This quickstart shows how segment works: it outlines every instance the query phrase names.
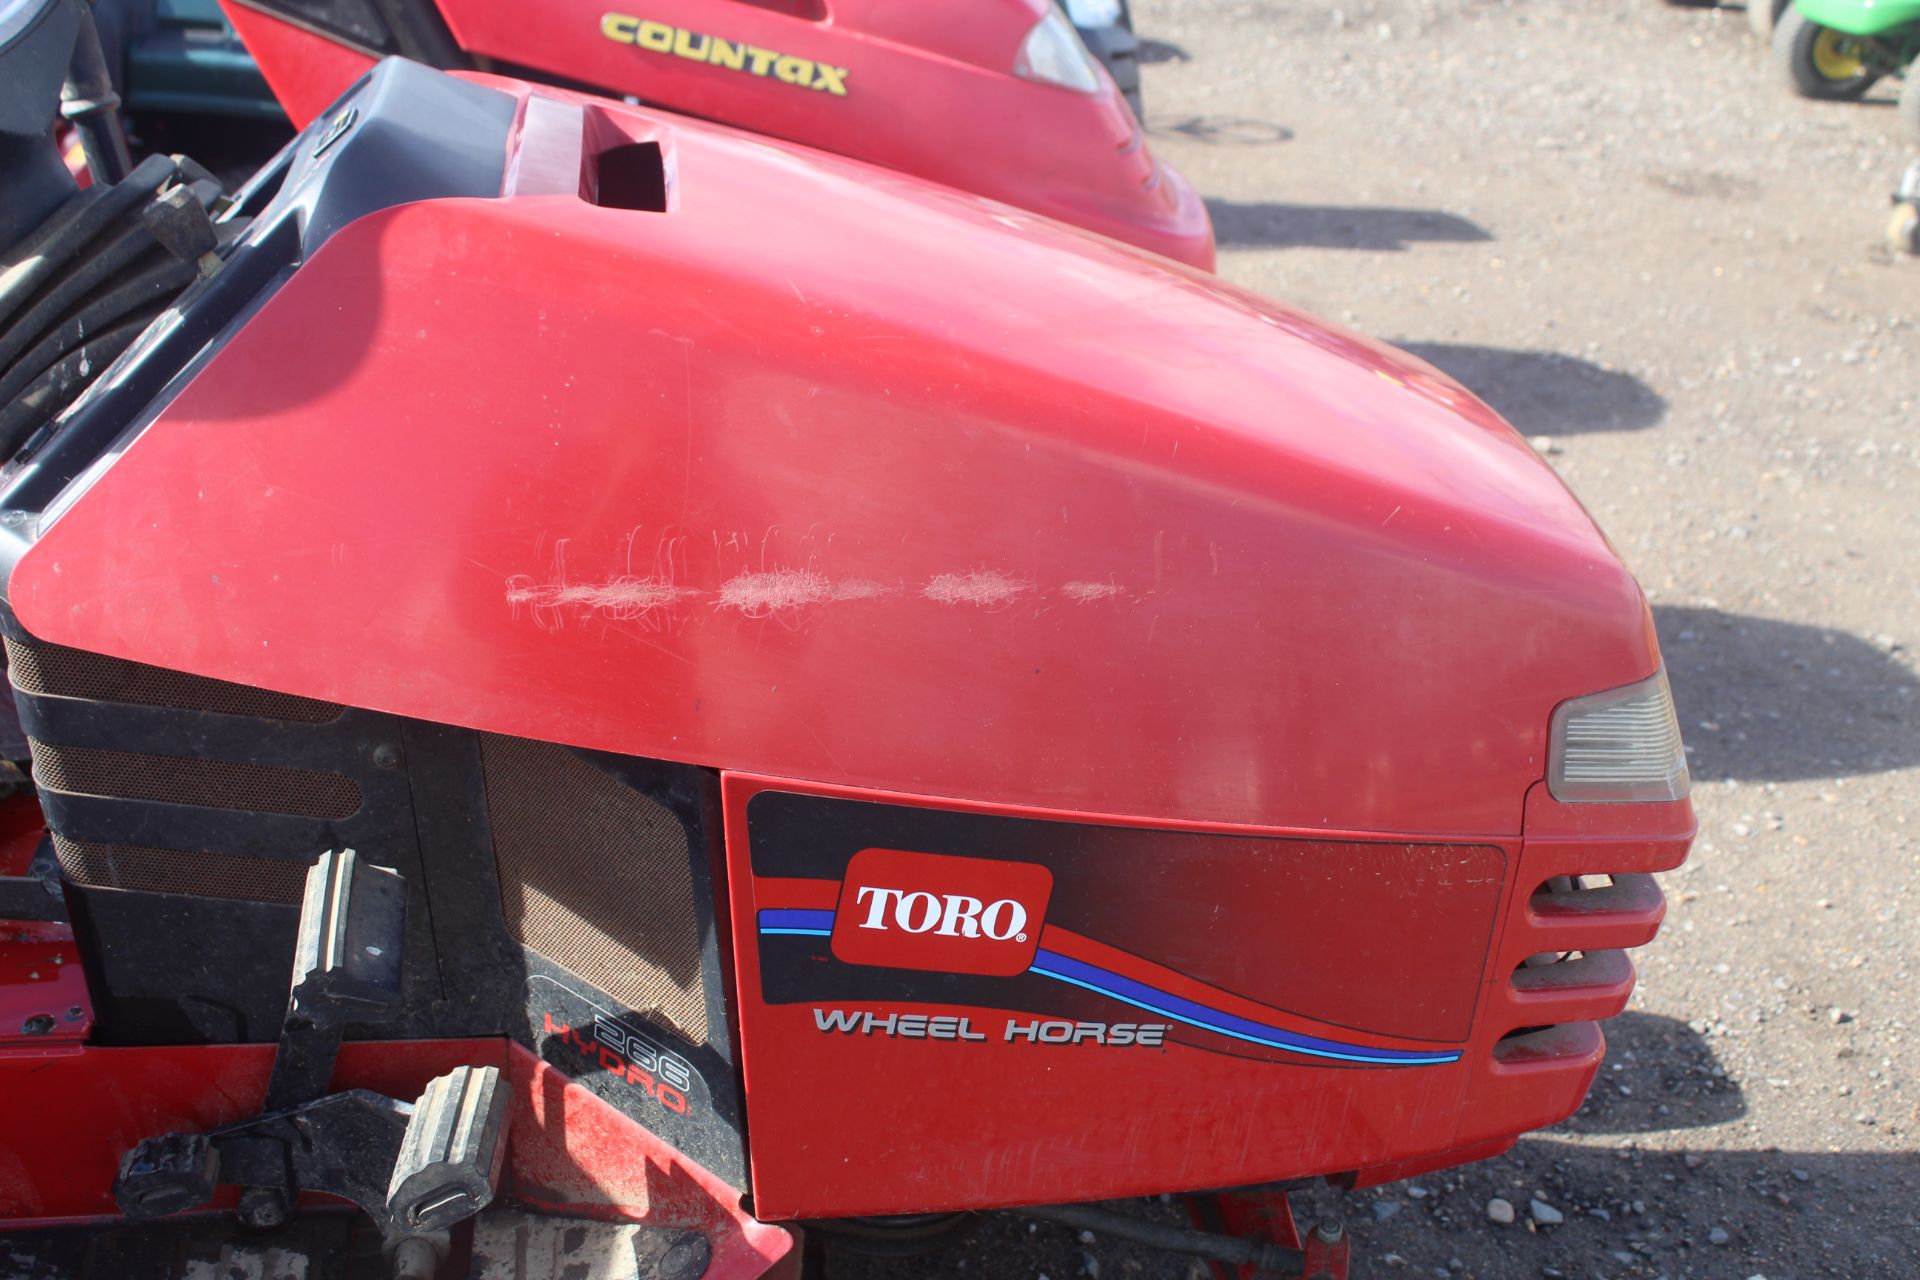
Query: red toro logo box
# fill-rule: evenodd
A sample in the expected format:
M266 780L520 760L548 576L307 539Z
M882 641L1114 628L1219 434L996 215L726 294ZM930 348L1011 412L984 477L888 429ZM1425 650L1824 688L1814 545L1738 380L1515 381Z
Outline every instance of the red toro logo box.
M875 848L861 850L848 862L830 939L833 955L845 963L992 976L1014 976L1028 970L1035 956L1053 883L1052 873L1042 865Z

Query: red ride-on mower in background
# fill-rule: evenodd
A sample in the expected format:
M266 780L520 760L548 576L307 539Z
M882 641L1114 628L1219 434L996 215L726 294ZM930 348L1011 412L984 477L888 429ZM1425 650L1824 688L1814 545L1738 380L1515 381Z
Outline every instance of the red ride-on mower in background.
M845 155L1011 204L1211 270L1215 250L1207 210L1186 181L1151 154L1141 123L1060 7L1049 0L655 0L625 8L607 0L383 0L221 0L227 15L295 124L304 125L384 55L399 54L443 69L477 68L630 100ZM1125 6L1082 0L1080 20L1112 26L1105 36L1088 27L1121 68L1136 68Z
M187 161L158 156L76 195L44 130L79 23L70 0L4 9L0 362L0 624L19 724L0 850L0 1253L31 1276L164 1280L276 1268L332 1277L757 1276L790 1264L796 1231L917 1240L944 1215L1012 1208L1285 1276L1346 1276L1348 1241L1335 1223L1296 1233L1280 1186L1307 1178L1370 1186L1493 1154L1580 1105L1663 906L1652 873L1681 862L1693 830L1683 753L1645 598L1587 513L1511 427L1429 365L1188 270L946 188L674 114L499 76L383 60L231 196ZM1193 1230L1089 1204L1161 1192L1192 1195Z

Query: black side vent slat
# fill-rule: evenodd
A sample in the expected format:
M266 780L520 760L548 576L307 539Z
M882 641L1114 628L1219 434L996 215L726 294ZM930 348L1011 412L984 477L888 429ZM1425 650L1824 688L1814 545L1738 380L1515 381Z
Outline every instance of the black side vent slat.
M63 877L70 882L92 887L293 905L300 902L308 864L299 861L76 840L55 833L53 841Z
M193 757L151 755L100 748L65 746L29 739L36 783L44 789L66 793L328 819L348 818L360 809L363 797L357 783L341 774Z
M340 705L178 672L58 645L5 638L8 666L14 687L22 693L164 708L177 708L305 723L327 723L339 718L345 709Z

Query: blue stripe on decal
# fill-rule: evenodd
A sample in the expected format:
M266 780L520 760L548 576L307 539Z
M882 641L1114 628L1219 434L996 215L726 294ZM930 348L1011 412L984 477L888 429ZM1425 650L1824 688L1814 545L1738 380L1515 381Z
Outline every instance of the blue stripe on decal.
M1460 1059L1460 1052L1432 1052L1379 1049L1301 1034L1225 1013L1058 953L1040 949L1029 972L1079 987L1197 1028L1255 1044L1314 1057L1378 1065L1420 1066L1451 1063ZM834 910L806 909L764 909L758 912L758 932L763 935L830 937L835 918Z
M1461 1057L1458 1052L1427 1052L1378 1049L1299 1034L1252 1021L1203 1006L1114 973L1043 949L1036 957L1031 972L1080 987L1199 1028L1260 1045L1329 1059L1387 1065L1430 1065L1450 1063Z
M760 933L827 935L831 933L835 917L834 910L800 909L764 909L758 912L758 927Z

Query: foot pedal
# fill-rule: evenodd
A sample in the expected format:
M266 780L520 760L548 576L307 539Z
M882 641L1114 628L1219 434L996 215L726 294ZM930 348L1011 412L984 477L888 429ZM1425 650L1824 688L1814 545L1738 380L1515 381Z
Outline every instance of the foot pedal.
M498 1068L463 1066L430 1082L415 1104L393 1171L387 1198L388 1213L397 1229L420 1232L442 1231L479 1212L493 1200L505 1149L507 1097Z
M197 1207L212 1198L218 1179L219 1157L206 1135L174 1133L142 1140L123 1158L114 1185L115 1200L127 1219L155 1218Z
M315 1026L331 1029L352 1022L389 1021L401 1012L406 885L400 874L362 861L353 849L324 852L308 872L296 946L290 1011Z
M265 1105L270 1113L320 1098L326 1092L344 1028L351 1023L376 1023L394 1020L402 1011L403 950L407 899L406 881L398 873L362 861L353 849L323 852L307 873L290 982L289 999Z

